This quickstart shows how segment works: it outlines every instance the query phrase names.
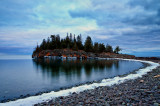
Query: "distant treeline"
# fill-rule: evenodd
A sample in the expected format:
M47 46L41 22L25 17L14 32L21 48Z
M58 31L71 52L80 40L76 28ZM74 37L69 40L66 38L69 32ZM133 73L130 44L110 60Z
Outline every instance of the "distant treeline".
M73 36L72 33L68 34L67 32L67 36L63 39L61 39L59 35L52 35L46 39L43 39L42 43L39 46L37 43L37 46L33 52L34 53L38 53L42 51L42 50L46 50L63 49L67 48L69 49L76 50L74 51L80 50L84 50L86 52L92 52L97 53L108 52L113 53L113 52L118 54L121 49L120 50L119 46L115 46L117 47L113 50L112 46L108 44L106 45L105 45L102 43L95 42L94 45L90 36L87 36L86 40L85 41L83 45L82 41L82 37L81 34L76 37L75 34Z

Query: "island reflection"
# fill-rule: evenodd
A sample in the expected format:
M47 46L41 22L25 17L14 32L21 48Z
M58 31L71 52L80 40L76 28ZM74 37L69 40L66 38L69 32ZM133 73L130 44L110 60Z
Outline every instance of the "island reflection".
M65 80L69 81L75 78L75 76L77 80L88 79L92 78L90 77L95 77L96 79L98 73L102 73L100 74L103 75L107 72L105 71L110 71L116 69L116 71L119 67L119 61L117 60L63 60L59 59L55 60L56 59L51 59L45 58L47 59L33 59L33 63L37 70L37 71L41 71L42 74L43 72L43 77L49 77L55 79L55 78L58 79L63 76L64 78L65 76Z
M97 60L93 59L89 60L57 60L49 59L45 59L23 60L2 60L0 61L1 65L0 78L0 85L3 87L0 87L0 101L3 100L12 99L16 97L20 97L20 95L35 95L38 93L53 91L56 91L73 87L77 85L86 84L87 82L100 81L105 78L108 79L108 78L112 78L119 75L129 74L131 72L138 69L144 65L140 62L131 61L119 60ZM10 67L7 66L9 65Z

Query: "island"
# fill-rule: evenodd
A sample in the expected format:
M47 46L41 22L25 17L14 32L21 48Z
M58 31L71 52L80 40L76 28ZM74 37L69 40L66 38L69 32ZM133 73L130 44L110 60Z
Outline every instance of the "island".
M92 38L89 36L88 35L83 45L82 41L82 37L81 34L77 36L74 34L73 36L72 33L68 34L68 32L66 37L61 39L60 36L61 35L52 35L46 39L43 39L42 43L41 44L36 46L34 52L33 50L32 58L44 58L61 59L83 59L100 58L122 58L133 59L136 57L133 55L122 54L118 53L122 50L119 46L116 46L114 50L112 46L108 44L106 46L104 43L100 43L96 42L93 43Z

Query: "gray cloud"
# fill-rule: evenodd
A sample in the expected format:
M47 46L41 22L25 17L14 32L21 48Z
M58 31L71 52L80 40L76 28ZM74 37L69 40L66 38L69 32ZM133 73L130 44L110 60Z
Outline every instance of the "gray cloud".
M102 42L106 44L108 43L114 46L119 45L124 48L126 52L132 52L137 49L139 51L146 51L150 52L158 50L159 52L160 44L160 4L159 0L125 0L121 1L113 0L86 0L85 2L81 0L67 0L69 1L61 0L49 0L45 1L41 0L28 0L26 3L26 0L13 0L15 1L7 0L1 0L0 3L0 36L1 46L12 46L10 45L16 46L23 43L23 47L24 46L32 48L37 42L53 33L57 34L58 33L63 34L69 32L78 33L82 33L83 37L90 35L94 41ZM29 40L31 43L27 44Z

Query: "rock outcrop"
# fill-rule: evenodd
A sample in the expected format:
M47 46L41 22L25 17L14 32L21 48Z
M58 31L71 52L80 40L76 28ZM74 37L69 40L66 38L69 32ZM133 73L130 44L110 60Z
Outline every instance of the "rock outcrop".
M82 50L74 51L70 49L55 49L53 50L44 50L38 53L33 54L32 57L33 58L42 58L52 56L64 57L68 58L66 57L70 58L68 57L84 58L84 59L89 58L94 58L98 57L103 58L123 58L134 59L135 57L134 55L120 54L111 53L107 53L103 52L104 53L98 53L86 52Z

